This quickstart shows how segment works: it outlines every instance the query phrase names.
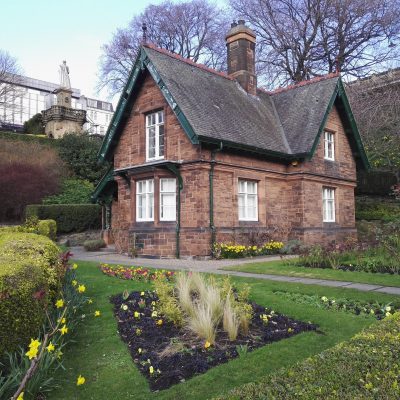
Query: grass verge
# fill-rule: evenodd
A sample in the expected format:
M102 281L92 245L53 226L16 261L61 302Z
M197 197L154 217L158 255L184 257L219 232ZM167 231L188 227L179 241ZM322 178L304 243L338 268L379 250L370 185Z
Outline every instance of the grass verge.
M277 260L279 261L262 262L258 262L240 265L224 267L222 269L230 271L237 271L251 273L262 274L281 275L295 277L345 281L379 285L400 287L400 275L395 275L380 273L373 273L349 271L338 270L317 268L310 268L298 266L291 264L286 260Z
M282 367L286 367L329 348L342 341L348 339L365 327L376 322L372 317L362 317L342 312L330 312L307 305L293 303L274 294L272 290L290 291L332 297L343 297L361 300L373 300L390 303L396 296L375 293L291 283L274 282L254 279L231 278L239 283L249 283L251 287L251 299L262 305L268 306L291 317L318 324L325 334L306 333L265 346L230 362L216 367L185 382L159 392L150 392L147 382L133 363L125 344L121 341L117 332L117 326L108 297L126 290L143 290L151 288L151 284L114 278L102 274L94 262L78 262L79 266L77 270L78 280L86 285L87 293L95 302L90 307L102 312L100 317L87 320L76 334L76 344L70 346L65 355L64 365L66 369L58 371L56 378L62 387L48 395L48 399L66 400L81 399L146 399L186 399L190 400L211 398L222 394L236 387L260 379ZM80 373L86 378L86 383L78 388L75 381Z

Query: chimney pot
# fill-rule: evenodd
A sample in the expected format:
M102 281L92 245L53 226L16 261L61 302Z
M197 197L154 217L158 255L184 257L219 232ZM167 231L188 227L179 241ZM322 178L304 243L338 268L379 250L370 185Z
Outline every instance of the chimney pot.
M241 19L239 20L238 21L238 25L245 25L245 20Z

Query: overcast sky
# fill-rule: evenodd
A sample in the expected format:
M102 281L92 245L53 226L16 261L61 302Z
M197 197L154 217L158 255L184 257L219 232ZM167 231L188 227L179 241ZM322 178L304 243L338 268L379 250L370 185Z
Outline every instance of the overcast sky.
M30 77L58 83L58 67L65 59L70 69L71 85L75 88L81 89L81 93L87 96L106 99L106 93L97 94L95 88L97 80L98 66L102 44L109 42L114 31L120 27L126 27L133 15L138 14L149 4L158 4L163 0L21 0L0 0L2 17L0 27L0 48L9 52L12 56L16 57L25 75Z

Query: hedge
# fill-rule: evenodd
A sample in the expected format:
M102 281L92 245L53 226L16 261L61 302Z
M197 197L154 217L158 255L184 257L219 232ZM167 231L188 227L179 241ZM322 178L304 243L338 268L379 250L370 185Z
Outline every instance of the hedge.
M394 221L400 219L400 201L392 199L387 199L379 197L356 197L356 220L365 220L369 221L374 220L379 220L387 222Z
M26 216L27 218L35 216L41 219L52 219L56 221L58 232L60 233L81 232L90 229L97 229L101 228L101 206L96 204L55 204L53 205L28 205L26 208Z
M60 290L61 278L63 273L59 256L60 251L56 244L46 237L31 233L14 233L0 232L0 356L6 351L11 352L17 349L18 345L25 346L31 337L36 337L43 324L45 316L44 311L49 303L53 302L55 294Z
M283 369L272 375L267 376L258 382L245 385L213 400L235 400L288 399L339 399L343 400L362 399L400 399L400 312L388 317L353 337L350 341L341 343L290 368Z
M54 241L56 240L57 226L55 220L39 220L24 224L25 225L14 225L4 226L0 227L0 233L33 233L45 236Z

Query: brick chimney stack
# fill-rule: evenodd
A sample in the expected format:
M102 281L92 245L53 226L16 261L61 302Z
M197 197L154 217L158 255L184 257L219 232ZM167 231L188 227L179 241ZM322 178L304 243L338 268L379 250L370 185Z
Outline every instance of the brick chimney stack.
M256 36L253 30L246 26L244 20L239 20L238 23L234 22L231 24L231 28L224 39L226 39L228 64L228 73L231 77L235 78L238 82L248 94L256 95L257 85L257 78L255 72L255 50Z

